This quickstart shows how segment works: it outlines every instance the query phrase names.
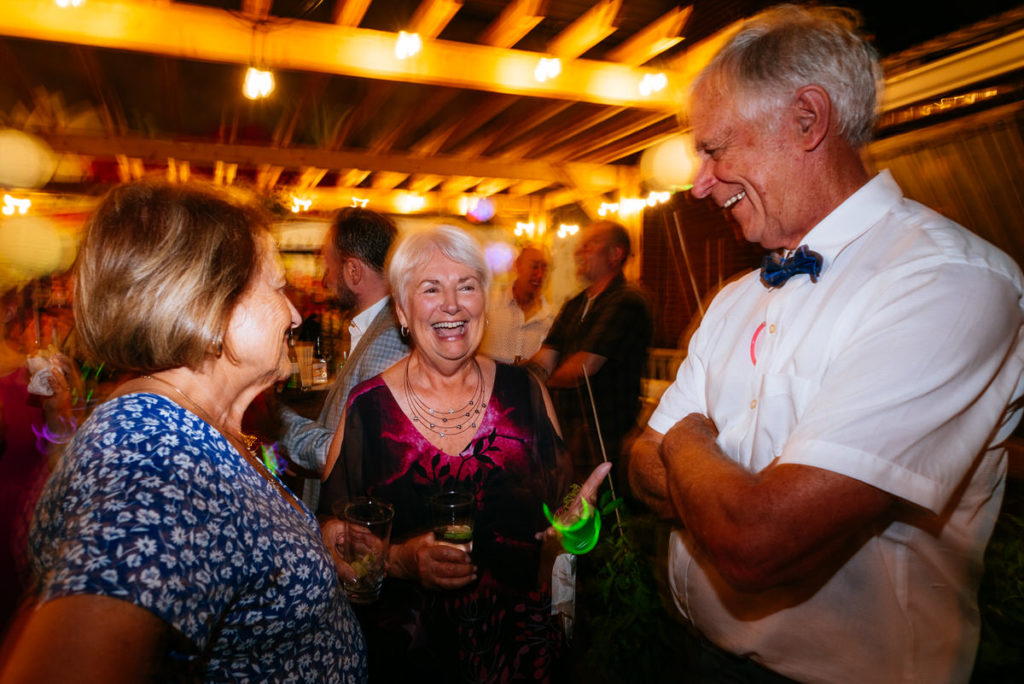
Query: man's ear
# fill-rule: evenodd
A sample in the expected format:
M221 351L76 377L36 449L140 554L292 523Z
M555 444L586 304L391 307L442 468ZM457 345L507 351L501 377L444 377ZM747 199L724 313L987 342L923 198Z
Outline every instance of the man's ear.
M364 266L360 260L353 257L349 257L345 261L342 267L342 271L346 282L350 289L358 285L363 278L364 274L363 270Z
M626 250L621 246L616 245L610 248L610 254L612 263L618 268L622 268L626 260Z
M794 96L792 106L797 126L798 134L804 151L811 151L817 148L828 135L831 125L831 100L826 90L819 85L808 85L799 89Z

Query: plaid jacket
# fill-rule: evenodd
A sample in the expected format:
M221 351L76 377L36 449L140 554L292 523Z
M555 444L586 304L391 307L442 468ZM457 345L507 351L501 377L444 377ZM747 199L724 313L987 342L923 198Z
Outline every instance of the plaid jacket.
M355 349L351 350L348 359L328 394L318 419L314 421L304 418L285 406L280 406L279 413L284 428L280 443L287 449L290 460L304 468L322 473L329 448L339 424L349 393L354 386L380 373L408 354L409 348L402 340L390 301L373 320ZM305 484L302 498L315 510L319 491L318 483L311 481Z

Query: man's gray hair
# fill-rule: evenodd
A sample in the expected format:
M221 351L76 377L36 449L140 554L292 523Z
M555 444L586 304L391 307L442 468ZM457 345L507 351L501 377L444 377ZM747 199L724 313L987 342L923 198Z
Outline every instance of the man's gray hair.
M392 294L403 309L407 309L411 280L415 272L429 261L437 251L456 263L462 264L476 271L486 301L491 279L491 273L482 247L478 241L466 231L458 227L441 224L413 231L400 238L388 261L386 273Z
M854 147L861 147L871 140L881 95L883 81L877 53L858 32L859 18L856 12L847 8L780 5L753 16L713 59L693 83L693 92L705 86L727 91L735 98L740 115L753 122L785 105L799 88L817 84L827 91L831 100L839 134Z

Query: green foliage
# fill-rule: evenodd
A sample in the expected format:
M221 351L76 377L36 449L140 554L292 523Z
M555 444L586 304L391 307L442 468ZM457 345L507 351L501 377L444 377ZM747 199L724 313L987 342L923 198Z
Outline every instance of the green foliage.
M979 592L979 607L981 615L981 639L972 680L975 684L1020 681L1020 674L1024 666L1024 494L1021 483L1010 480L1008 484L1002 510L985 555L985 573Z
M683 626L673 617L675 609L665 603L657 573L664 574L665 552L669 528L648 513L631 513L621 499L613 500L606 491L599 502L605 527L598 545L589 554L578 557L577 608L577 629L574 657L577 681L617 683L652 681L677 681L681 667Z

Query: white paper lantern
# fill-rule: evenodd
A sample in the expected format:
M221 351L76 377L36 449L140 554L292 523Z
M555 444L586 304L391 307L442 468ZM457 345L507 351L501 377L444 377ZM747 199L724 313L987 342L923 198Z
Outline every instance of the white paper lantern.
M4 246L0 254L0 264L22 277L32 278L50 274L67 268L73 258L73 248L57 229L53 222L43 218L31 216L17 216L0 220L0 245Z
M26 189L41 187L47 183L53 175L57 164L56 156L45 142L33 135L14 129L0 129L0 187Z
M678 190L691 184L699 165L691 137L681 134L667 139L645 150L641 156L640 165L641 177L648 189L658 191Z

